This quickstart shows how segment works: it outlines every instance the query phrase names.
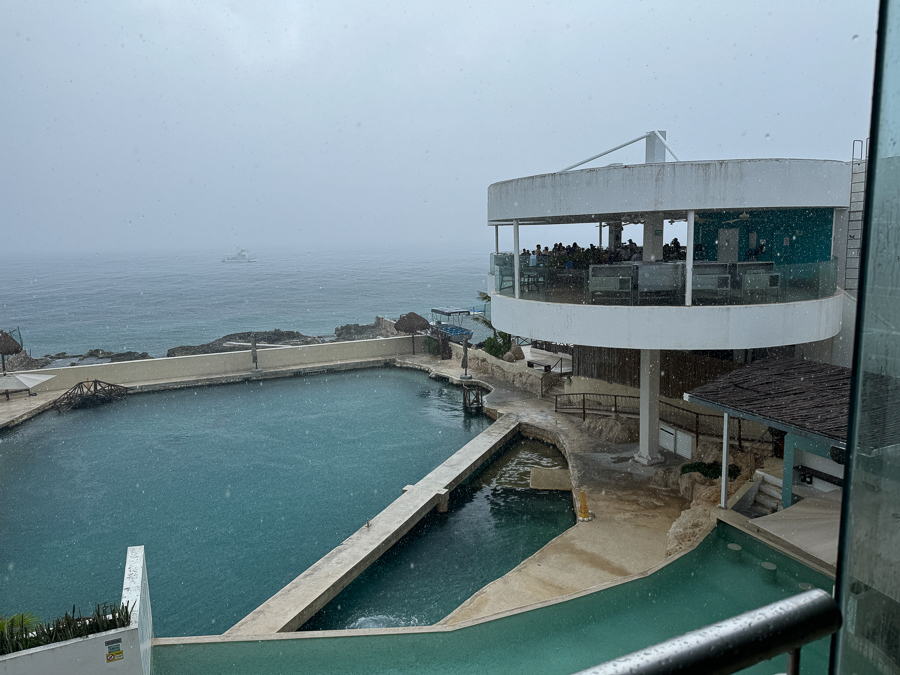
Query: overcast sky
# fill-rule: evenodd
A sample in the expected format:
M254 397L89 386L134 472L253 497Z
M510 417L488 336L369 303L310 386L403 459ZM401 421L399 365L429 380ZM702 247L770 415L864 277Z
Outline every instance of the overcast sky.
M757 157L850 158L852 140L868 135L877 8L875 0L814 2L638 1L435 3L135 0L72 2L0 0L0 230L4 252L124 250L302 250L343 246L402 248L408 244L493 249L493 231L486 227L486 191L490 182L554 171L655 128L664 130L681 160ZM643 148L635 146L598 162L642 162Z

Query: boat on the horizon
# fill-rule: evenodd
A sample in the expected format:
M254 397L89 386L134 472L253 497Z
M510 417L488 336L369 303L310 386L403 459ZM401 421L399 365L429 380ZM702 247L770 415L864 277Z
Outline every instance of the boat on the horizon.
M257 258L248 254L245 249L238 249L237 253L232 255L228 255L223 258L222 262L257 262Z

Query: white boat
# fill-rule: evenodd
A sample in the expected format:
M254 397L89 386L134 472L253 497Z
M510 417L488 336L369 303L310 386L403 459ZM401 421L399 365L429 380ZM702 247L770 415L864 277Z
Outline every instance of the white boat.
M257 262L257 258L248 254L245 249L238 249L237 253L230 255L224 257L222 262Z

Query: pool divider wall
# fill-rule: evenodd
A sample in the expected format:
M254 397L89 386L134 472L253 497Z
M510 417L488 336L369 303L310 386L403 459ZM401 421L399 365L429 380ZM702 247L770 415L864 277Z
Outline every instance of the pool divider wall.
M143 546L128 547L121 603L128 603L132 613L129 626L66 641L34 648L0 657L0 675L45 675L49 673L65 673L69 675L92 675L111 673L122 675L151 675L151 661L153 632L147 572Z
M158 381L179 381L220 376L250 375L253 368L251 350L189 356L159 358L115 363L77 366L23 372L42 374L52 373L56 377L32 388L36 393L67 390L79 382L96 379L114 384L126 385ZM412 353L415 338L417 354L421 351L424 337L397 337L297 346L258 349L258 367L263 371L284 369L301 368L313 365L370 359L389 358Z
M225 633L229 636L247 636L296 631L404 535L436 506L445 504L448 492L457 487L505 444L519 434L520 421L517 415L507 413L413 486L408 486L396 500L352 535Z

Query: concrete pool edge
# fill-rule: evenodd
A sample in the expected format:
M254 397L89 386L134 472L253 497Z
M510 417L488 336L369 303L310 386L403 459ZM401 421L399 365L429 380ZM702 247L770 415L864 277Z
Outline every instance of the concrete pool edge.
M167 646L222 643L229 642L256 642L269 640L335 638L361 636L395 635L452 632L573 600L647 577L694 551L715 530L716 524L709 524L699 536L688 547L646 570L619 579L555 598L486 616L449 625L440 623L429 626L337 630L236 635L232 634L162 638L153 638L153 646Z

